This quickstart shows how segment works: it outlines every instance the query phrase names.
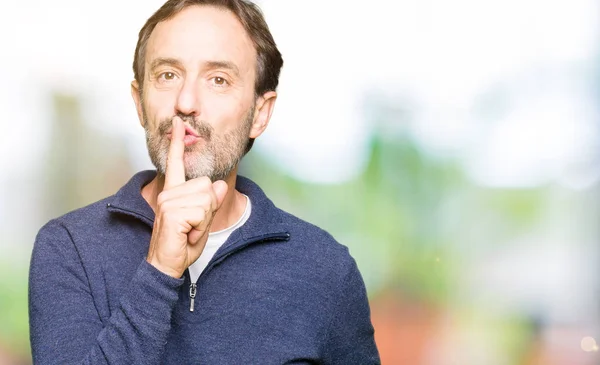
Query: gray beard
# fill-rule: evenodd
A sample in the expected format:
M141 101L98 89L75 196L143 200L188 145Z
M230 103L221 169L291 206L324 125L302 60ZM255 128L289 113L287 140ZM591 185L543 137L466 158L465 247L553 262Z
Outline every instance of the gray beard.
M185 163L186 180L207 176L213 181L226 179L237 166L245 154L249 139L249 134L252 124L254 112L254 107L252 107L245 119L237 128L222 135L217 135L211 125L203 121L199 121L188 115L177 115L197 132L204 142L201 147L194 145L185 147L186 159L193 159L192 164ZM166 172L168 150L170 145L165 133L172 127L172 118L162 120L156 133L152 133L148 128L149 124L144 111L145 133L149 156L158 173L164 176Z

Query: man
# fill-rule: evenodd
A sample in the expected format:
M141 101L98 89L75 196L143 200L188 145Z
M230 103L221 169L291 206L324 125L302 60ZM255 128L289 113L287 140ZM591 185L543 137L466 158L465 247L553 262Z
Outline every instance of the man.
M283 61L258 7L243 0L169 0L151 17L140 32L135 55L132 94L156 171L139 172L115 195L51 221L39 231L33 250L30 273L30 329L34 363L48 364L379 364L363 280L347 250L327 233L276 208L254 182L236 175L239 161L266 128L274 108L278 78Z

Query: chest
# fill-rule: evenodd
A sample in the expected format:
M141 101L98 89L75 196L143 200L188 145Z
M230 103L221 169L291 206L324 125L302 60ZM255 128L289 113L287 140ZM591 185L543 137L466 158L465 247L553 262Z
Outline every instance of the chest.
M165 363L235 364L240 363L281 364L289 363L302 364L318 363L319 354L329 320L326 314L326 298L316 293L310 285L302 286L290 276L281 273L274 275L255 270L249 272L235 271L223 265L203 274L197 284L194 312L190 311L190 302L187 279L180 293L179 301L173 313L171 333L165 354Z
M197 280L193 312L190 311L190 279L186 272L184 284L179 289L179 298L172 313L170 334L165 351L163 364L283 364L287 363L302 364L319 363L320 352L331 316L332 299L317 271L311 268L311 261L302 261L290 254L284 246L263 245L251 247L227 257L216 265L209 265ZM127 290L127 276L111 284L111 313L119 304L119 297L122 290ZM124 263L117 270L123 270L132 264ZM137 257L129 260L141 259Z

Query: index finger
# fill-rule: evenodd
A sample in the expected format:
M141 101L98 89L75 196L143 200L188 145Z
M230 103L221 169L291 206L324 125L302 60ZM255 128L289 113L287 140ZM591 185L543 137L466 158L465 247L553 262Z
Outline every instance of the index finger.
M165 175L165 184L164 188L168 189L185 183L185 174L184 155L185 145L184 141L185 135L185 128L182 120L178 117L174 117L172 123L171 140L167 158L167 163Z

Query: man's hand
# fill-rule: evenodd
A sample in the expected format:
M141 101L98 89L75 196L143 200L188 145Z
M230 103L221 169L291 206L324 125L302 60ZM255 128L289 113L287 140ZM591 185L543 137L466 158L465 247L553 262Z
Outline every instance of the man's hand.
M223 181L217 181L212 183L208 177L204 177L185 181L184 146L185 128L181 118L175 117L173 121L170 146L168 155L164 188L162 192L158 195L156 215L147 260L152 265L162 272L175 278L180 278L188 267L198 259L205 246L213 217L221 205L228 190L227 184Z

